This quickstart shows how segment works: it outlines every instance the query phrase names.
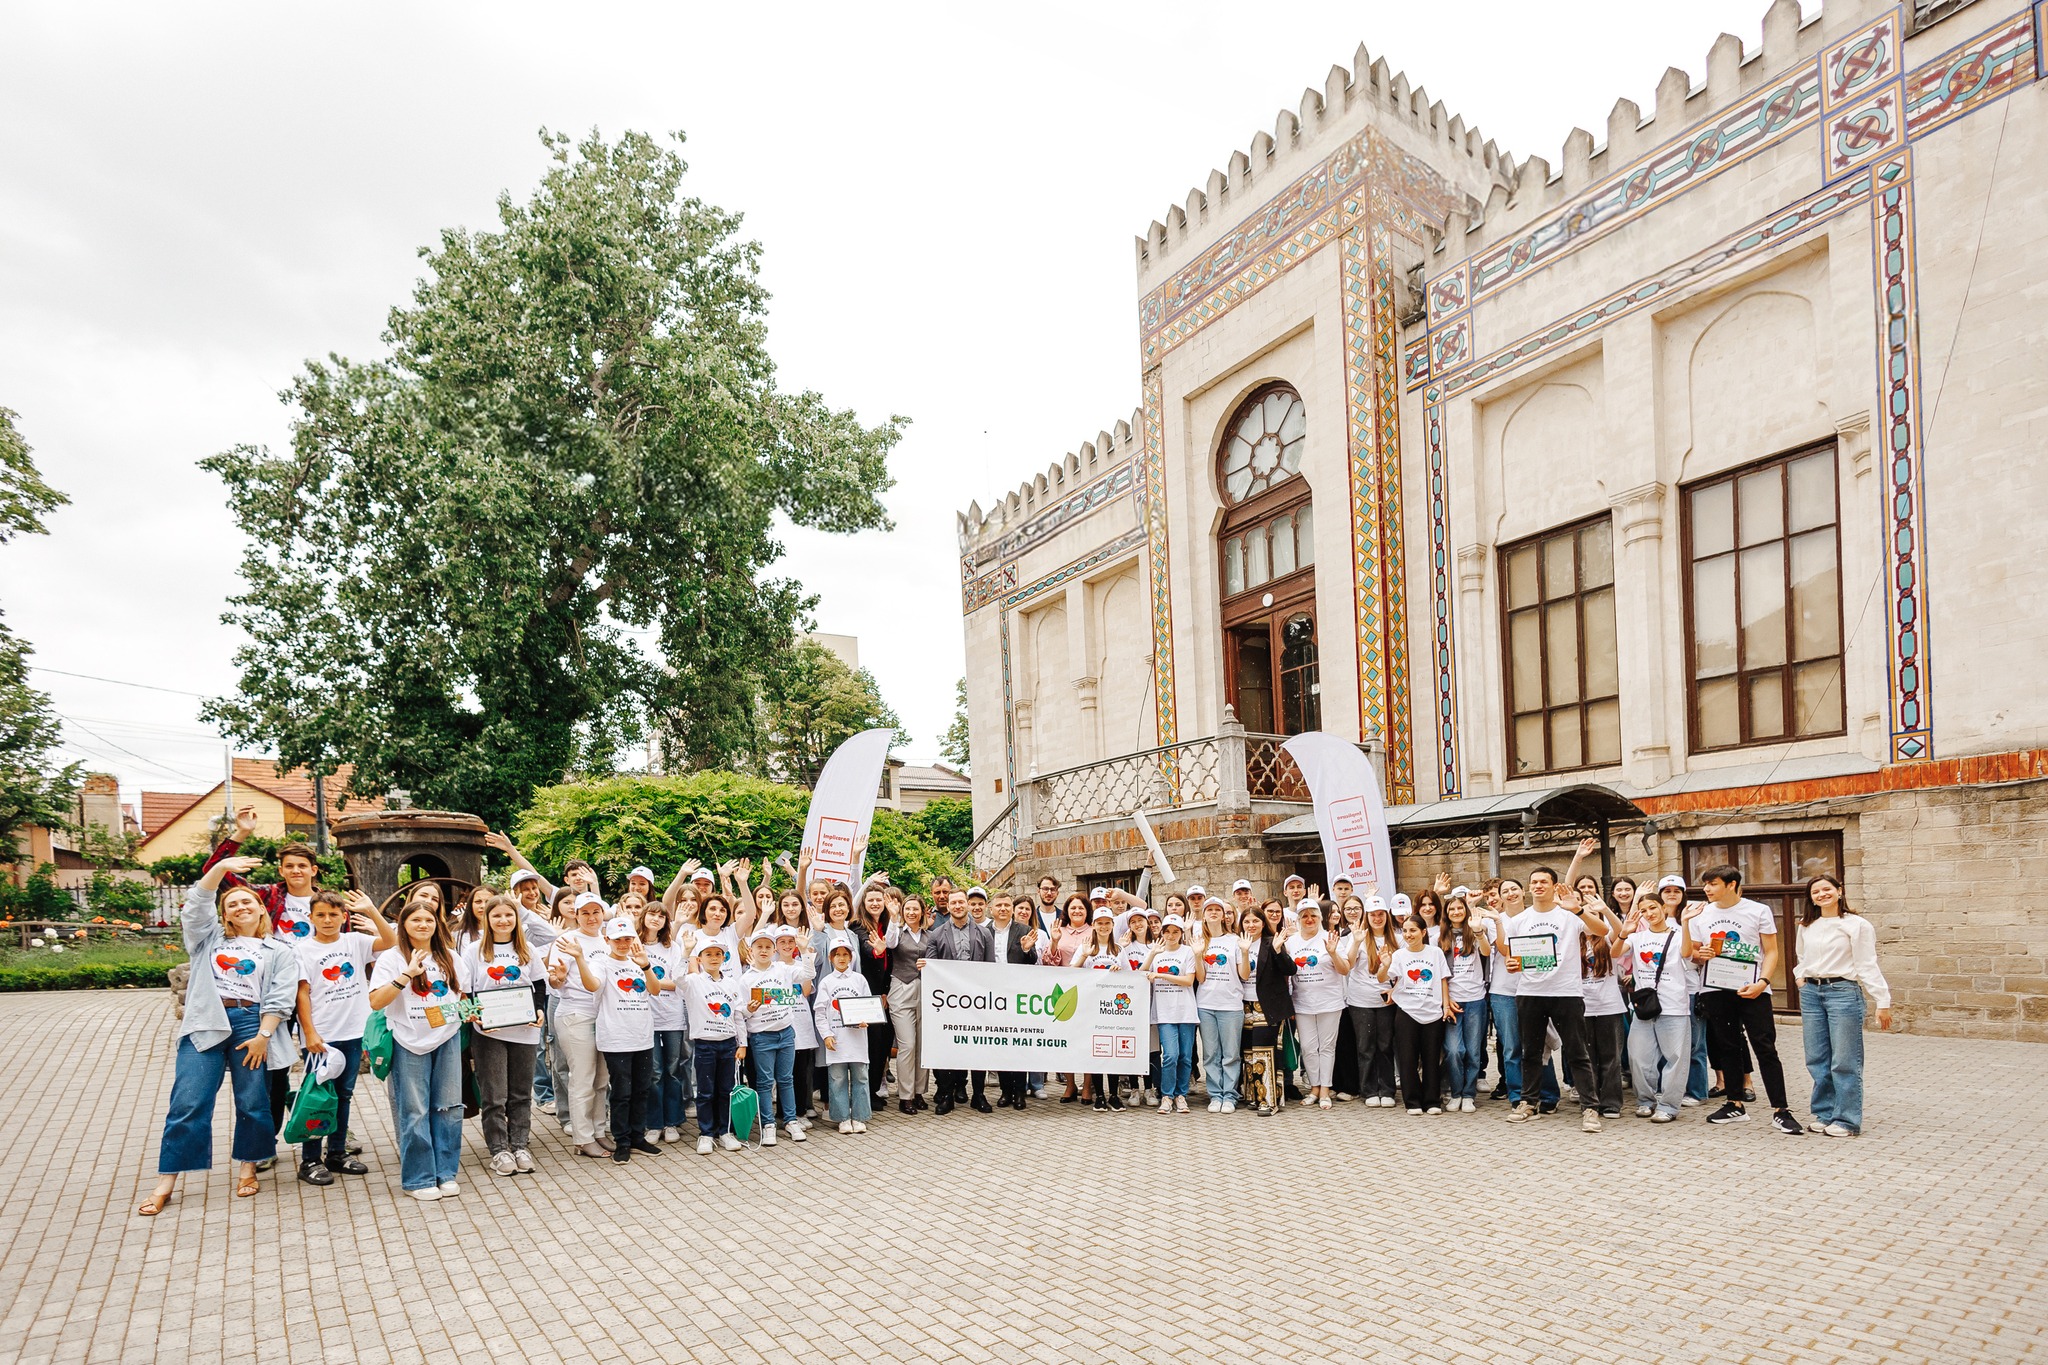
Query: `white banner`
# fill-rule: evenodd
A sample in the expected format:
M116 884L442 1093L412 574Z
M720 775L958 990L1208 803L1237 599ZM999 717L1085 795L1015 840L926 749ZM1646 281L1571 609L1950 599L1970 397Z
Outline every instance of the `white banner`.
M1348 876L1361 899L1375 888L1390 899L1396 888L1389 833L1377 774L1367 756L1352 742L1321 731L1298 734L1286 740L1282 747L1294 759L1311 791L1318 830L1330 879Z
M1019 1071L1143 1075L1149 1070L1149 983L1133 972L930 960L922 973L923 1010L918 1065L928 1069Z
M859 886L863 879L864 847L868 837L882 774L894 732L884 727L861 732L842 742L828 759L812 792L801 846L812 850L811 876Z

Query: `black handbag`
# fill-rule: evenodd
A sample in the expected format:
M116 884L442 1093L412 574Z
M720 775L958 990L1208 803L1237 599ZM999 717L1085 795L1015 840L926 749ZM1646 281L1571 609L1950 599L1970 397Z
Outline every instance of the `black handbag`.
M1635 989L1632 996L1632 1004L1636 1017L1641 1020L1654 1020L1661 1017L1662 1008L1657 989L1665 969L1672 939L1677 935L1675 930L1668 933L1659 957L1658 968L1651 987Z

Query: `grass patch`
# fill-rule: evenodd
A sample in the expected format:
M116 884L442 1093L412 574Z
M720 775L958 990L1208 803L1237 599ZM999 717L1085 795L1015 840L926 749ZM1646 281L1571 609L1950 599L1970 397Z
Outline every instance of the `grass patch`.
M20 948L18 931L11 931L0 942L0 991L50 990L166 986L169 968L187 960L180 938L172 936L146 938L126 933L115 936L95 934L83 942L66 940L62 954L47 948Z

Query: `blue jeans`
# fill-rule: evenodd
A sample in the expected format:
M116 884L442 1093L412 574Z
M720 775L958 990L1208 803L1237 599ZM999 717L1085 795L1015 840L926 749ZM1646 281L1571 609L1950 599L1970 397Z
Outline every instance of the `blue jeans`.
M685 1120L685 1075L689 1066L690 1054L687 1033L682 1030L656 1030L654 1034L653 1061L653 1093L650 1097L647 1121L651 1128L679 1128Z
M1685 1097L1701 1103L1709 1097L1711 1077L1708 1053L1707 1026L1699 1007L1699 995L1690 995L1691 1029L1691 1053Z
M202 1052L187 1035L178 1040L173 1082L160 1149L159 1174L170 1174L211 1169L212 1117L224 1070L230 1078L235 1112L231 1159L240 1162L259 1162L275 1156L275 1133L270 1112L268 1076L261 1063L254 1071L244 1066L239 1045L259 1035L261 1020L260 1009L253 1006L227 1009L230 1039Z
M1511 1103L1520 1102L1524 1097L1523 1093L1517 996L1508 996L1496 993L1489 996L1489 1013L1503 1054L1502 1067L1507 1096ZM1561 1093L1554 1070L1547 1060L1543 1065L1536 1089L1540 1104L1555 1108Z
M1806 1064L1814 1085L1809 1109L1815 1120L1825 1124L1836 1123L1860 1133L1862 1120L1865 1001L1861 984L1850 979L1825 983L1807 982L1799 987Z
M463 1128L463 1112L460 1038L456 1035L428 1053L415 1053L395 1042L387 1088L399 1143L401 1185L406 1191L428 1188L457 1179Z
M346 1059L346 1069L334 1084L338 1105L334 1128L325 1138L325 1160L338 1163L345 1159L348 1127L353 1091L360 1072L362 1056L362 1040L358 1038L342 1041L327 1041L326 1046L341 1053ZM317 1138L302 1144L301 1162L310 1166L322 1160L322 1140Z
M1205 1087L1210 1098L1234 1103L1238 1100L1241 1075L1241 1043L1245 1015L1243 1011L1198 1009L1198 1024Z
M761 1095L762 1122L787 1124L797 1117L796 1093L794 1081L795 1033L792 1025L779 1030L752 1034L747 1041L753 1063L755 1088Z
M731 1131L731 1098L737 1082L737 1038L693 1040L692 1055L696 1078L696 1101L700 1135L713 1138L720 1137Z
M1459 1002L1460 1012L1456 1020L1446 1025L1445 1033L1445 1054L1448 1072L1448 1096L1453 1099L1475 1099L1479 1077L1484 1070L1489 1002L1486 996L1474 1001Z
M866 1062L835 1063L827 1065L828 1091L828 1111L830 1119L835 1124L851 1120L866 1123L872 1116L872 1093L869 1086L869 1068Z
M1161 1046L1160 1092L1164 1098L1185 1098L1189 1088L1197 1027L1196 1023L1159 1023L1158 1029Z
M556 1004L555 998L551 993L546 1001L543 1019L544 1024L542 1045L537 1051L533 1082L534 1104L553 1103L556 1099L555 1073L558 1061L558 1050L555 1040L554 1015Z

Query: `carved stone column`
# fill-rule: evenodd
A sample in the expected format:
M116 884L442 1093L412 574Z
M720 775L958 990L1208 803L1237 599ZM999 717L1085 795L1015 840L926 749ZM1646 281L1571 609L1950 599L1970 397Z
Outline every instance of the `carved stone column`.
M1653 481L1623 491L1610 498L1617 532L1615 601L1624 767L1630 781L1640 787L1656 786L1671 777L1668 700L1672 695L1663 625L1666 615L1663 540L1666 485Z
M1218 756L1217 834L1222 835L1249 834L1251 825L1251 798L1247 768L1247 732L1235 715L1234 707L1226 702L1218 732L1219 751Z
M1098 718L1099 696L1099 681L1097 677L1085 676L1071 680L1077 699L1078 726L1081 745L1089 761L1095 761L1107 756L1100 741Z

